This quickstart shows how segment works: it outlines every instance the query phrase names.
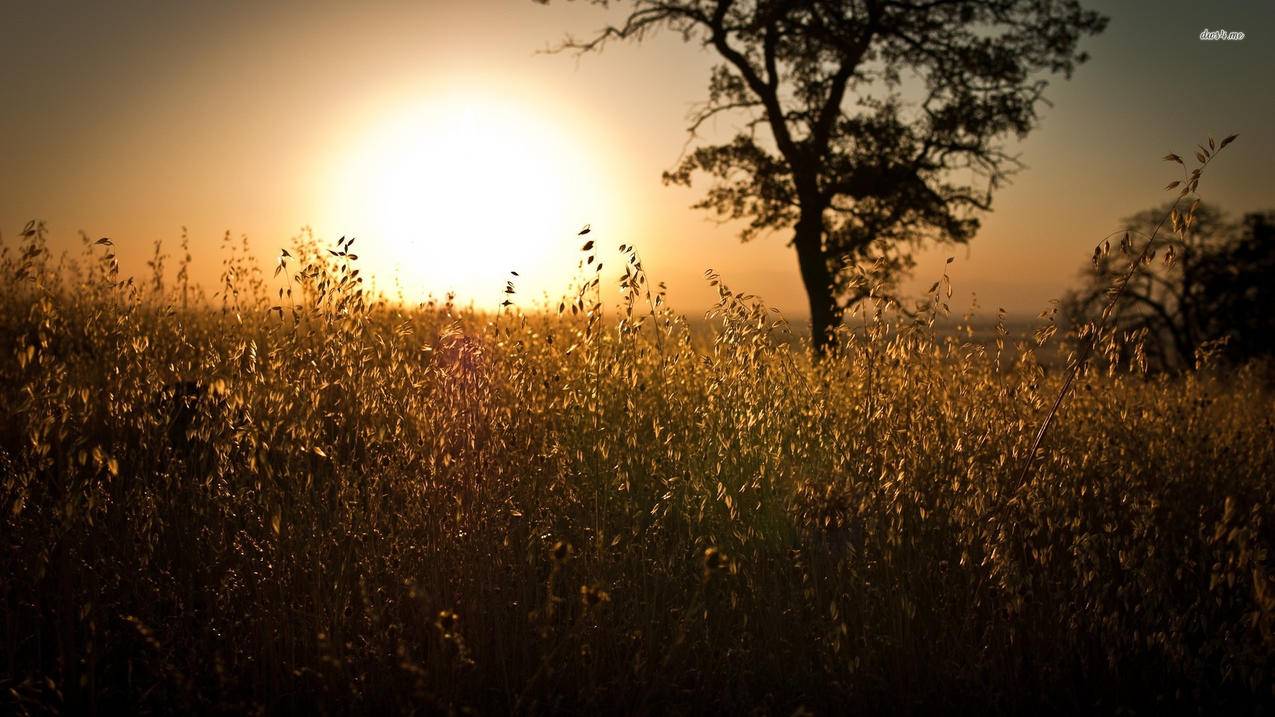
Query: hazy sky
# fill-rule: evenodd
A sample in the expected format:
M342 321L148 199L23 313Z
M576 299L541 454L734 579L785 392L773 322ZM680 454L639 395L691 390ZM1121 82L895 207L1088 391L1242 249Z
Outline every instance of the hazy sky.
M504 271L518 269L526 291L556 290L574 270L578 227L591 222L600 245L637 244L654 279L668 281L674 306L700 312L715 296L701 276L711 266L733 287L761 295L793 316L806 312L794 255L782 235L741 246L733 229L688 208L701 190L663 187L659 173L675 164L684 143L685 114L703 95L713 56L671 35L581 58L536 53L569 31L581 35L604 24L607 12L575 3L535 4L529 0L388 3L250 2L0 2L0 230L8 243L29 218L47 219L55 247L74 248L79 230L116 240L126 270L141 274L154 240L163 239L172 253L183 225L190 229L199 281L214 286L220 266L217 248L224 231L246 235L266 263L306 224L324 239L358 235L362 259L386 291L398 280L409 295L455 283L463 296L491 306L501 299ZM1172 150L1184 155L1207 136L1242 135L1201 182L1201 195L1233 212L1275 208L1275 1L1231 0L1220 2L1091 2L1111 18L1107 32L1083 45L1093 56L1069 82L1054 81L1041 127L1016 149L1029 168L998 196L970 248L927 254L912 285L929 286L950 254L958 309L976 292L983 311L1037 312L1071 283L1093 247L1122 217L1170 198L1162 187L1177 176L1160 158ZM1205 28L1243 31L1240 42L1201 42Z

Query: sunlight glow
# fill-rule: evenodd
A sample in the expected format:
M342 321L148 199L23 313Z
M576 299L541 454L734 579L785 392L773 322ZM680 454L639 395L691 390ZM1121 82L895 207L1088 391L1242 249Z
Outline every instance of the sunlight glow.
M602 173L567 120L548 118L517 101L466 94L440 96L391 117L365 136L338 171L329 207L338 213L324 228L358 236L363 261L381 291L413 302L455 290L459 302L492 308L505 298L502 292L511 270L516 270L520 305L529 305L547 291L555 295L563 290L576 264L576 233L584 223L596 224L612 217Z

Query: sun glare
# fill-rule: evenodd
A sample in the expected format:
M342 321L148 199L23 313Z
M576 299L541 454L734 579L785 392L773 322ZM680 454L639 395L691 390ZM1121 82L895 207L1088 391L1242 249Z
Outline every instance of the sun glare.
M567 121L556 121L518 102L465 95L440 97L392 116L371 131L359 142L341 169L329 207L336 208L335 231L358 236L366 266L383 292L415 301L453 291L459 300L491 308L500 302L509 271L517 271L519 293L537 299L543 291L559 292L575 266L576 233L584 223L598 223L611 216L602 174Z

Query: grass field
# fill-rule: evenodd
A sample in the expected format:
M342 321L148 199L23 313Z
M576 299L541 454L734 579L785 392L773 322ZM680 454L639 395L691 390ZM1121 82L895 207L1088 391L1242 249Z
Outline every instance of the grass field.
M0 265L0 696L16 712L546 712L831 714L849 712L1247 713L1275 709L1275 582L1273 578L1275 431L1267 374L1255 366L1162 377L1098 364L1078 381L1024 481L1019 476L1033 436L1061 383L1035 356L1057 355L1056 341L967 343L922 321L856 316L838 354L816 363L789 345L782 320L755 300L722 288L712 340L696 339L684 320L664 309L629 247L606 261L627 263L618 307L602 307L590 272L557 307L518 307L485 315L439 303L406 310L364 294L354 245L293 247L275 277L228 253L218 294L201 298L182 281L122 281L109 244L88 244L74 267L51 258L34 226Z

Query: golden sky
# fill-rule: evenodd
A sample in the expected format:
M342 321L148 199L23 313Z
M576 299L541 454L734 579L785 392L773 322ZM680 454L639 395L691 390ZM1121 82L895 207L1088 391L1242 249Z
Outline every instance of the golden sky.
M685 142L685 113L703 97L713 56L670 35L580 58L536 53L571 32L583 36L616 15L579 3L484 0L457 2L301 2L79 3L1 0L0 231L8 242L29 218L47 219L55 248L75 248L78 230L115 239L125 270L141 274L156 238L174 254L182 226L189 227L199 282L215 286L222 233L245 234L266 265L305 224L326 240L358 235L360 256L381 289L414 297L451 288L484 307L499 303L508 270L519 270L521 294L557 293L575 269L578 228L589 222L600 245L637 244L652 277L669 283L671 304L690 313L702 311L716 296L701 275L712 267L734 288L759 294L795 318L806 312L794 254L783 234L740 245L734 228L688 208L701 190L663 187L660 174L674 165ZM1015 148L1029 168L999 193L971 247L927 253L910 287L928 287L951 254L956 311L976 292L982 312L1036 313L1070 285L1095 244L1125 216L1170 198L1161 188L1176 175L1160 158L1211 136L1242 135L1201 182L1201 195L1233 212L1275 208L1275 90L1275 2L1090 2L1112 18L1107 33L1084 42L1092 57L1069 82L1054 80L1040 129ZM1240 42L1201 42L1203 29L1243 31ZM727 137L735 127L725 119L716 128Z

